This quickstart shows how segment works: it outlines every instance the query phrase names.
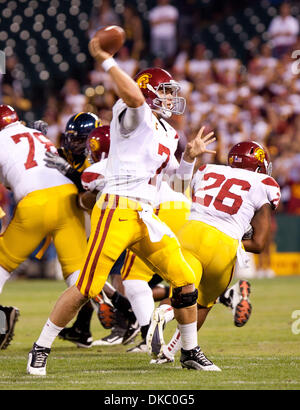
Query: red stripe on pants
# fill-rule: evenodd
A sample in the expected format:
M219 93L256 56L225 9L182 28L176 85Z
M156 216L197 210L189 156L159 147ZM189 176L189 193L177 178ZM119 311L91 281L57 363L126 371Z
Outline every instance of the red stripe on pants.
M87 298L93 281L94 275L99 258L104 245L112 218L115 211L118 206L119 200L119 196L116 196L116 200L117 200L116 204L116 208L112 209L110 209L105 225L101 240L98 248L93 261L89 275L88 282L84 293Z
M134 253L131 257L131 259L128 267L126 271L125 275L123 279L124 281L128 276L129 274L133 264L136 257L136 256Z
M101 211L101 215L98 222L94 236L92 244L90 248L90 250L86 259L84 267L80 276L80 279L77 286L80 291L81 286L82 286L84 278L86 271L88 265L93 251L99 235L100 230L104 215L105 211L105 209L102 209ZM106 194L105 199L104 201L107 202L108 198L108 194Z

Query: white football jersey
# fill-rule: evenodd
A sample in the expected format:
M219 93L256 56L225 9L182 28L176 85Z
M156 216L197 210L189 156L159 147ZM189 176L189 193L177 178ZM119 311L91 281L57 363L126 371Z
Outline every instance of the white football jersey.
M170 163L179 165L174 155L178 142L178 136L175 130L167 122L162 119L159 120L152 112L148 104L145 103L137 109L143 110L144 114L144 118L133 132L126 135L122 134L121 124L119 119L121 114L127 107L125 103L120 98L113 108L113 116L110 126L110 148L106 171L106 182L103 193L115 194L153 203L162 179L162 175L169 166Z
M96 189L98 192L102 191L105 184L105 174L107 162L107 159L105 159L93 164L89 167L84 170L82 174L81 179L82 185L84 189L92 192ZM156 201L154 205L157 206L162 203L167 202L184 202L188 204L191 202L184 194L174 191L166 181L162 181L161 185L156 197Z
M195 174L192 180L191 186L192 190L192 204L190 216L190 220L198 220L213 226L228 235L236 239L241 240L249 225L256 211L260 209L264 204L269 203L274 209L278 206L281 194L279 186L275 180L268 175L222 165L203 165Z
M38 190L73 183L68 178L63 175L56 169L47 167L44 161L46 151L51 149L52 153L56 151L55 147L48 138L47 138L39 131L26 127L19 122L15 122L1 130L0 135L0 177L2 182L5 186L13 191L16 202L18 202L29 193Z

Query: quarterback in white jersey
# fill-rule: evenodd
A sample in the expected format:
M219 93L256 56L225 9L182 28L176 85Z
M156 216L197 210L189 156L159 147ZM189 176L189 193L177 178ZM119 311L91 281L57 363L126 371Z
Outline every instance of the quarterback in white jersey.
M103 193L93 210L91 218L91 232L85 259L76 285L65 292L57 302L37 342L30 353L27 371L32 374L45 374L47 357L53 342L61 327L65 327L82 305L101 291L116 260L125 249L130 248L172 285L174 290L172 300L176 319L182 329L183 346L190 356L182 366L190 367L190 360L198 360L197 335L196 325L197 317L196 301L197 291L194 286L195 274L183 257L178 240L171 230L155 216L151 205L156 195L159 181L154 181L166 167L174 151L174 140L176 133L172 134L158 116L153 115L152 110L158 110L160 115L183 114L184 100L176 95L180 87L167 72L161 69L152 69L139 74L134 82L117 64L111 55L102 49L97 39L93 38L89 44L89 49L93 57L102 63L103 68L107 71L115 85L115 90L120 99L114 106L111 127L111 144L106 171L106 183ZM181 180L189 180L192 174L196 157L204 152L212 152L206 148L209 143L214 141L211 134L203 137L203 128L193 140L187 144L182 160L175 172ZM44 360L42 364L36 359L42 350L44 354ZM143 90L148 90L151 96L144 95ZM147 101L154 103L152 108Z

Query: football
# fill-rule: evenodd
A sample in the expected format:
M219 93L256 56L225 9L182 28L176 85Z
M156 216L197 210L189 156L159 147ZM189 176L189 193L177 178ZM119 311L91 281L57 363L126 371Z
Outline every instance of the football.
M125 40L125 32L122 27L113 25L103 27L96 32L93 38L96 38L99 42L100 47L105 51L112 55L119 51L123 45Z
M242 240L247 240L252 239L253 233L254 231L252 226L251 225L250 223L247 229L242 238Z

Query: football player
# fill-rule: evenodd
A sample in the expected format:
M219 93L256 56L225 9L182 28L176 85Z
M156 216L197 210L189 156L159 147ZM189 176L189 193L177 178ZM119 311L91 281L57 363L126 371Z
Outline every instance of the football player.
M196 275L196 285L198 289L198 319L197 328L201 328L208 314L218 297L223 294L231 281L236 260L242 266L246 264L246 251L259 254L264 248L270 228L271 212L278 206L280 199L280 189L278 184L271 176L272 165L268 153L264 147L254 141L235 144L228 154L228 165L205 165L199 168L191 181L192 197L192 203L189 221L182 228L178 234L185 258L193 268ZM163 328L166 322L172 318L172 313L170 307L160 307L153 313L152 322L147 337L147 342L150 352L159 354L156 363L161 363L174 360L174 355L180 347L180 329L178 329L167 347L163 340ZM249 228L250 223L254 232L249 239L242 239ZM203 370L219 370L211 363L207 362ZM184 358L186 354L185 350L181 349L181 364L185 367ZM245 283L240 290L242 294L247 292ZM246 306L241 303L241 311ZM199 349L198 355L203 355ZM194 362L197 367L199 363Z
M78 199L78 203L83 210L90 212L91 207L85 203L92 199L82 195L85 191L82 182L83 171L88 169L95 158L96 157L90 156L91 162L87 155L87 142L88 138L96 144L97 140L94 136L99 135L103 135L101 142L101 154L107 157L109 145L105 145L104 141L105 137L102 131L107 128L102 126L101 121L96 114L88 112L82 112L72 115L66 125L65 131L61 138L60 147L58 150L59 156L50 152L46 152L45 161L48 167L57 169L64 175L71 179L77 187L79 192ZM109 329L118 318L119 325L115 327L120 334L117 342L122 343L122 338L127 328L127 323L123 318L121 313L114 314L112 307L107 305L103 300L101 294L94 298L93 303L86 303L79 312L75 321L70 328L64 328L59 335L60 338L74 343L79 347L88 348L92 346L93 342L90 326L92 315L95 308L102 326ZM121 296L117 299L118 292L113 287L115 295L114 300L119 300ZM87 172L83 174L88 181L91 172ZM117 272L118 268L117 264L113 267L112 273ZM121 258L117 263L122 265L123 259ZM94 185L93 189L97 188ZM111 292L109 287L108 291Z
M161 117L183 113L185 100L177 96L179 86L166 71L158 69L161 76L155 88L149 83L155 73L146 73L136 82L121 69L110 54L102 50L97 40L92 39L88 45L92 56L100 62L115 84L117 94L120 98L114 106L112 120L110 126L111 141L105 176L105 188L91 215L91 232L85 259L76 285L64 292L57 302L39 337L29 354L27 368L28 373L36 375L45 375L47 360L53 342L58 334L75 315L78 309L86 302L100 293L116 260L125 249L130 248L172 285L173 289L172 303L181 333L183 347L185 352L184 365L193 368L191 362L201 360L200 356L195 354L198 350L196 325L197 319L197 291L194 286L195 274L182 255L179 243L175 235L153 212L153 204L163 175L168 172L183 183L188 183L192 175L196 158L204 152L213 152L206 147L214 140L212 133L203 136L203 129L187 144L180 164L175 161L176 131ZM145 85L155 96L152 108L147 102L141 90ZM156 116L152 109L160 112Z
M64 278L68 286L72 286L76 281L87 244L85 231L83 211L77 206L77 188L73 182L57 170L48 168L43 160L46 152L57 153L55 146L40 132L35 129L28 128L21 123L15 110L7 105L0 105L0 163L1 179L4 185L13 192L16 205L14 214L9 224L0 239L0 293L11 274L37 247L46 236L51 235L60 261ZM11 337L13 328L18 314L17 310L12 310L6 314L7 321L6 342L2 343L2 348L7 346L7 342Z

